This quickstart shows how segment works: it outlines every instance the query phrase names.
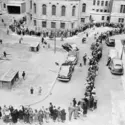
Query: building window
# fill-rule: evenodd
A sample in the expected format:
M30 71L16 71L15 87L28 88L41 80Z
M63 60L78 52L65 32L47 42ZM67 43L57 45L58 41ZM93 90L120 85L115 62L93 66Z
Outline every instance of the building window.
M107 17L107 21L110 21L110 17L108 15Z
M30 9L32 9L32 0L30 2Z
M102 20L104 20L104 16L102 16Z
M85 23L85 18L81 18L81 23Z
M52 5L52 15L56 15L56 6L54 5Z
M34 20L34 26L36 26L36 20Z
M97 3L98 7L100 5L100 1L98 0Z
M61 9L61 16L65 16L66 11L66 7L64 6L62 6Z
M107 10L104 10L104 12L107 12Z
M42 6L42 14L45 15L46 15L46 5L44 3Z
M65 23L61 23L60 26L60 28L64 29L65 27Z
M45 28L47 27L47 25L46 21L42 21L42 27Z
M96 9L96 12L99 12L99 9Z
M104 1L101 1L101 6L105 5L104 4Z
M102 8L101 10L100 8L100 12L103 12Z
M71 26L72 30L74 27L74 23L72 23Z
M56 28L56 22L51 22L51 28Z
M86 5L85 2L82 6L82 12L86 12Z
M105 6L108 6L108 1L106 1L105 4Z
M125 13L125 5L121 5L120 12L121 13Z
M32 15L30 15L30 20L32 20Z
M91 9L94 11L96 9Z
M36 4L34 2L34 13L36 13Z
M124 18L119 18L118 21L119 23L123 23L124 22Z
M6 8L6 4L4 2L4 8Z
M93 5L97 4L96 3L96 0L93 0Z
M75 12L76 8L74 5L72 8L72 16L75 16Z

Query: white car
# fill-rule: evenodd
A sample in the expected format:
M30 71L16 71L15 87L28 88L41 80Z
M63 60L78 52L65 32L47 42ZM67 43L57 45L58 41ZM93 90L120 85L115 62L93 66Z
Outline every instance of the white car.
M61 81L66 81L66 82L70 81L70 80L72 76L72 74L74 70L74 65L69 65L65 63L63 63L60 68L59 73L57 79Z
M111 58L111 59L116 58L120 57L119 56L119 54L117 50L115 49L111 49L108 53L108 59Z
M77 57L73 55L69 55L69 57L68 55L66 60L65 63L73 65L76 65L78 61L78 58Z

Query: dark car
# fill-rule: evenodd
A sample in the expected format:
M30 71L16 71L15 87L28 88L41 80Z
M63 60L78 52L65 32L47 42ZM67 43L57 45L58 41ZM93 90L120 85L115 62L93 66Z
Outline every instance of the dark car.
M63 63L60 68L57 79L61 81L66 81L66 82L70 81L70 80L72 76L72 74L74 70L74 65L70 65L66 63Z
M107 46L115 47L115 39L111 39L107 38L106 41Z
M66 43L62 45L63 49L64 49L69 52L70 51L79 51L78 46L77 48L76 44L72 44Z

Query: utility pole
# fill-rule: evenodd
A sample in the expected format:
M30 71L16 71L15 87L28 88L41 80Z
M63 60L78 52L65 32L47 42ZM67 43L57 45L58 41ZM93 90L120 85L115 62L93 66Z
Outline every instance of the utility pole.
M55 30L54 39L54 53L56 53L56 32Z

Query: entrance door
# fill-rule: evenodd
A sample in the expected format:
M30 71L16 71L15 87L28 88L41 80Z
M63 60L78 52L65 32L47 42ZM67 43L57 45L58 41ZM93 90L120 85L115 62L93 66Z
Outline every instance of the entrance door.
M7 6L8 12L10 14L20 14L20 6Z

